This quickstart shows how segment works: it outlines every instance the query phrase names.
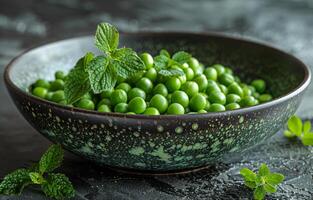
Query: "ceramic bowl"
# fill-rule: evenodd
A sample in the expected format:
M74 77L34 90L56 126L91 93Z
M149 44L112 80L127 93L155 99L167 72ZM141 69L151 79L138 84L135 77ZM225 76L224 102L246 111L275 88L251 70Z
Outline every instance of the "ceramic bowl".
M189 52L207 66L217 62L230 67L244 80L248 82L257 77L262 78L268 83L268 88L275 98L270 102L247 108L231 111L190 115L164 115L158 116L130 115L115 113L101 113L63 106L34 97L27 92L28 86L39 78L52 80L56 70L68 71L78 59L88 51L99 53L94 46L93 37L89 36L59 41L28 50L13 60L7 67L4 74L6 86L16 106L28 122L39 132L53 142L61 143L66 149L82 157L110 167L129 170L137 170L147 172L162 172L191 169L209 165L217 161L226 154L233 152L240 152L270 137L283 127L289 117L294 114L310 81L310 73L308 67L295 57L273 47L248 40L211 33L202 34L180 33L134 33L120 35L120 46L125 46L133 48L139 52L146 51L155 55L163 48L173 51L184 50Z

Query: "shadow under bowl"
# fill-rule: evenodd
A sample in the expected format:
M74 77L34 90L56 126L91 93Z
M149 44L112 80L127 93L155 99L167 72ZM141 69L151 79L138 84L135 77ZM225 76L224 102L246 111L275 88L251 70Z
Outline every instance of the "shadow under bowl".
M269 91L275 97L272 101L252 107L231 111L191 115L166 115L156 116L130 115L115 113L101 113L63 106L37 98L27 92L27 87L39 78L53 80L55 70L67 71L76 63L77 59L89 51L99 53L94 47L93 36L82 37L60 41L44 45L27 51L13 60L6 68L4 76L7 88L15 104L27 121L40 133L54 142L60 143L68 150L82 157L107 166L125 169L153 172L161 172L190 169L200 167L214 163L226 154L234 152L240 152L260 142L276 133L286 122L289 117L294 114L310 81L310 71L303 63L296 58L282 51L267 45L246 40L212 33L202 34L180 33L126 33L120 35L120 45L130 47L139 52L146 51L154 55L158 53L160 49L166 49L172 52L185 49L207 66L216 63L231 67L242 79L248 82L257 77L264 79L268 84Z

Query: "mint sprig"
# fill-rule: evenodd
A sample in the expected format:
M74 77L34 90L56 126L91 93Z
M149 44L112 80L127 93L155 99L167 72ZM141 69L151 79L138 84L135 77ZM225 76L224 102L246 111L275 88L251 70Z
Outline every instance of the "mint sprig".
M293 138L295 137L299 138L304 145L308 146L312 146L313 144L313 132L311 129L311 123L310 121L306 121L303 123L301 119L297 116L293 115L295 116L290 117L287 123L287 125L288 129L284 131L284 135L289 138Z
M284 175L283 175L279 173L271 173L269 169L266 164L262 164L259 169L258 173L256 173L251 170L247 168L241 168L240 173L243 177L245 182L244 182L247 187L253 190L254 190L253 195L255 200L260 200L264 199L265 195L273 193L275 193L277 189L277 185L281 183L284 179Z
M129 48L118 48L119 42L119 34L117 29L109 23L102 23L98 25L95 36L95 46L105 54L95 57L91 53L87 54L76 64L75 68L70 71L68 77L65 82L64 94L68 104L73 104L91 90L96 94L100 93L104 91L113 89L119 76L125 79L145 69L145 65L136 52Z
M175 65L180 67L182 65L186 63L190 60L191 56L189 53L182 51L175 53L171 58L170 55L166 50L161 50L159 55L154 58L154 67L157 71L160 74L164 76L181 76L185 74L180 70L174 69L170 69L171 66L175 66Z
M52 145L43 155L40 160L39 163L32 166L28 169L22 168L23 169L18 169L5 176L0 184L0 195L20 195L24 188L25 187L31 184L40 185L43 192L49 197L56 199L65 199L69 198L74 197L75 193L73 186L69 180L64 174L56 173L52 173L52 171L59 167L63 159L63 155L64 153L60 145Z

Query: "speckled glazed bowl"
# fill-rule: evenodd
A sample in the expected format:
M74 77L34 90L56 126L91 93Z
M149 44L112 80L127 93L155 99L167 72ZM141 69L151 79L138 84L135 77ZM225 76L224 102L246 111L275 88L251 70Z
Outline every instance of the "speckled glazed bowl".
M165 48L171 51L185 50L191 53L206 65L221 63L234 69L245 81L249 81L253 78L260 77L266 80L275 99L270 102L252 107L227 112L172 116L168 115L156 116L132 115L113 113L101 113L63 106L31 96L27 91L27 87L38 78L52 79L56 70L69 70L79 57L83 56L88 50L97 53L92 37L83 37L60 41L29 50L16 58L9 64L5 71L5 81L9 92L17 107L29 123L44 136L55 142L61 143L66 149L85 158L107 166L123 169L157 172L191 169L211 164L229 152L239 152L260 142L276 133L296 110L301 100L303 94L310 81L310 73L307 67L295 57L269 46L249 41L216 34L158 33L138 33L134 34L122 34L120 45L131 47L139 51L146 51L156 54L160 49Z

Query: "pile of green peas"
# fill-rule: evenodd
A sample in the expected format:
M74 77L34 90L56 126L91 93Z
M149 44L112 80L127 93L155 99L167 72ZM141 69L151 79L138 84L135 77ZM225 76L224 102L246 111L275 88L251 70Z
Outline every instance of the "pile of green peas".
M196 58L192 57L188 62L181 65L174 64L168 69L179 69L185 74L181 76L164 76L158 73L154 66L154 58L148 53L142 53L140 56L146 66L146 70L134 75L126 80L119 79L114 89L109 91L105 91L100 94L94 94L90 92L85 95L78 101L72 105L67 105L89 110L96 110L100 112L114 112L132 114L157 115L164 114L172 115L204 113L211 112L218 112L252 106L272 100L272 96L266 92L266 84L264 80L260 79L253 80L250 84L241 82L240 78L234 75L231 69L220 64L216 64L205 68ZM66 74L60 70L55 73L55 80L49 81L40 79L30 86L32 94L38 97L61 104L66 105L64 93L64 81L66 78Z

